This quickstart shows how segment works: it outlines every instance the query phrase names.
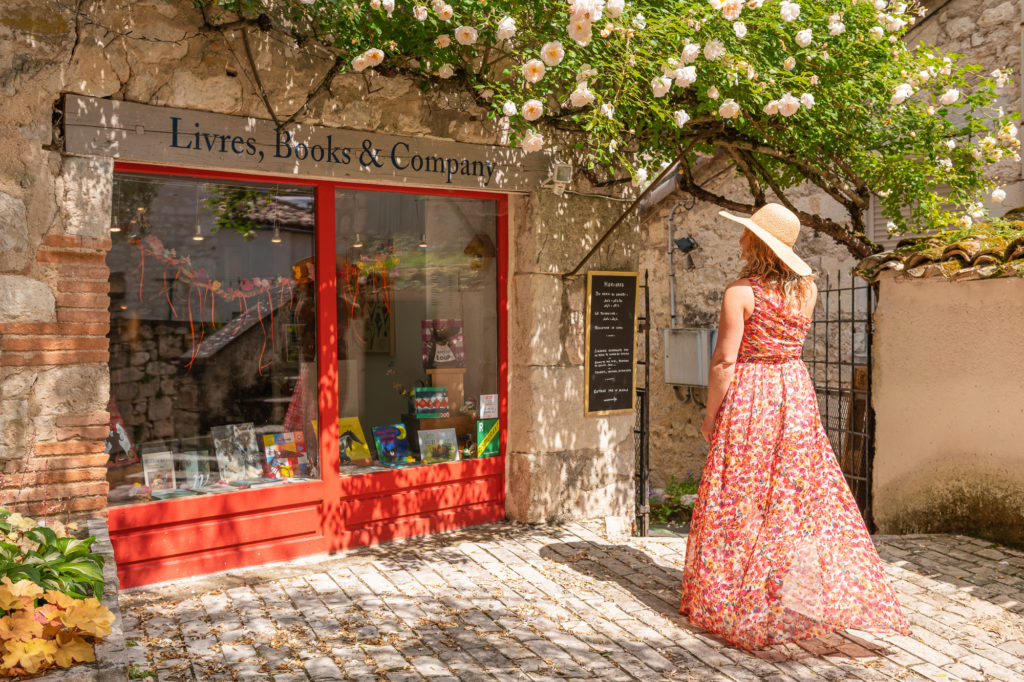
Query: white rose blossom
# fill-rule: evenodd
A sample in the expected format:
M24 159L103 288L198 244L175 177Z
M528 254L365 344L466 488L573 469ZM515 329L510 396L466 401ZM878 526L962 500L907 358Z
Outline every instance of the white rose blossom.
M747 35L747 28L744 22L737 21L733 23L733 29L736 36L741 39Z
M886 0L873 0L871 3L876 10L882 11L886 8L887 2Z
M518 107L514 102L510 101L506 101L503 106L502 110L504 115L510 117L517 115L518 111Z
M611 18L617 18L623 13L625 5L625 0L607 0L604 11L607 16Z
M370 66L368 61L365 55L360 55L352 59L351 63L354 71L361 72Z
M952 160L948 158L940 158L937 163L942 167L946 169L951 169L953 166Z
M846 31L846 25L841 21L829 23L829 31L830 35L835 36L840 35Z
M785 70L790 71L794 69L796 65L796 61L795 57L791 56L785 59L783 66Z
M688 43L683 49L681 58L684 63L691 63L696 60L701 51L701 45L694 43Z
M696 66L690 65L677 70L677 75L675 79L675 85L678 87L683 88L687 87L697 80Z
M801 105L806 109L810 109L814 106L815 102L814 96L809 93L804 93L800 98Z
M714 61L720 58L726 53L723 44L717 40L711 40L704 46L704 57L710 61Z
M907 99L913 95L914 91L913 87L908 84L900 84L895 90L890 101L891 105L895 106L903 103Z
M558 65L563 59L565 55L564 49L560 41L551 41L544 44L541 49L541 58L547 66L552 67Z
M589 90L587 81L581 81L570 95L570 103L575 107L582 107L593 103L595 99L593 92Z
M939 97L940 103L946 106L951 105L958 101L960 94L959 90L955 89L949 89Z
M879 26L873 26L868 32L871 37L875 39L880 39L884 37L884 29Z
M640 168L635 171L633 179L633 184L636 186L640 186L644 185L647 181L648 177L648 173L646 169Z
M646 29L646 19L642 13L638 13L633 17L632 22L633 26L640 30Z
M517 29L515 19L509 16L505 16L498 24L497 27L496 36L498 40L506 40L512 38L515 34Z
M443 21L449 21L453 16L453 9L449 4L444 4L441 9L437 11L438 18Z
M786 0L783 0L780 6L780 15L783 21L787 22L791 22L795 20L799 17L801 9L797 3Z
M951 150L955 149L957 145L956 144L955 140L951 139L949 139L945 141L945 145L947 149Z
M381 6L385 11L390 19L391 15L392 16L395 6L394 0L382 0Z
M720 115L724 118L735 118L740 113L740 106L732 99L730 98L723 101L718 110Z
M798 110L800 106L800 101L789 93L785 93L779 100L778 107L781 114L786 117L794 115Z
M451 78L455 73L454 67L449 64L443 64L438 70L437 74L440 78L445 79Z
M476 28L467 26L460 26L454 31L455 40L462 45L472 45L478 40L478 32Z
M529 99L522 106L521 113L524 119L528 121L532 121L536 120L542 116L544 112L542 101L535 99Z
M375 10L380 9L381 5L381 0L370 0L370 5L371 9ZM303 3L306 4L310 4L312 3L306 2Z
M743 7L743 0L726 0L722 3L721 10L723 18L733 21L739 18Z
M600 113L605 116L609 119L613 119L614 115L614 106L609 103L603 103L600 108Z
M707 91L707 96L711 99L716 100L720 97L720 93L716 86L710 86Z
M531 59L523 65L522 70L525 80L529 83L534 84L540 81L545 74L546 69L544 63L537 59Z
M574 18L570 22L568 29L569 36L581 46L586 46L590 41L592 37L592 27L591 22L584 18Z
M763 110L766 115L776 115L779 111L779 104L778 100L770 100L763 108Z
M723 4L723 0L709 0L709 4L713 10L720 10Z
M383 51L377 48L370 48L363 53L363 56L366 60L369 67L375 67L379 65L383 62L385 56Z
M663 97L668 93L671 88L672 82L669 78L663 76L654 78L651 82L651 85L654 97L659 98Z
M991 196L991 200L997 203L1000 203L1004 201L1006 197L1006 193L1002 188L997 188L992 191Z
M813 38L811 29L805 29L800 31L796 34L795 39L796 43L801 47L806 47L810 45Z
M584 18L590 22L594 22L601 19L605 4L605 0L574 0L570 5L570 13L575 17Z
M886 17L886 28L891 34L899 31L906 25L907 21L891 15Z
M543 137L539 132L531 131L522 139L522 147L526 152L530 153L542 150L544 142Z
M680 128L684 127L686 123L690 120L689 114L684 110L681 109L674 112L674 117L676 125Z
M747 9L756 9L760 8L763 4L764 0L747 0Z
M435 45L440 48L447 48L451 43L451 37L447 34L440 34L434 41Z
M440 12L441 8L443 8L446 4L444 0L431 0L431 6L435 12L435 13Z
M428 11L426 7L422 5L416 5L413 10L413 14L416 19L421 22L426 20L428 16Z

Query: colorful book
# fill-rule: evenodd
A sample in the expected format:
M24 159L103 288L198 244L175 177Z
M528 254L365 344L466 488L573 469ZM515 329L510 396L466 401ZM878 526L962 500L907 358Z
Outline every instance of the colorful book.
M461 367L466 366L463 338L463 325L461 319L431 319L423 320L421 325L422 337L422 358L425 369Z
M153 492L175 489L174 458L172 451L167 450L143 453L142 460L145 483Z
M339 419L338 433L339 437L339 454L341 463L357 463L370 464L372 460L372 455L358 417L344 417Z
M304 464L308 466L306 460L306 452L303 431L263 434L264 456L264 475L269 478L289 478L300 475Z
M419 430L418 435L422 462L429 463L452 461L458 458L458 445L456 432L454 428Z
M442 418L450 416L448 392L446 387L414 387L414 402L417 419L432 418Z
M500 452L499 423L499 419L482 419L477 421L477 446L476 457L488 457L497 456Z
M406 429L403 423L372 427L377 451L378 459L381 464L396 465L412 464L416 461L410 452Z

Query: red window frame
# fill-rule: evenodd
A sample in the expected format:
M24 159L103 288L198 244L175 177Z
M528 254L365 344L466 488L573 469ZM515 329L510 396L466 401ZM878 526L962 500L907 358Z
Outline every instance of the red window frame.
M184 168L117 161L113 171L179 176L204 179L276 182L315 188L318 374L321 480L275 488L236 491L225 495L204 496L108 508L108 523L122 587L130 587L367 545L502 520L505 515L505 459L507 418L508 352L508 195L500 193L374 184ZM345 477L339 476L338 433L335 189L351 189L493 200L497 203L498 335L500 451L497 457Z

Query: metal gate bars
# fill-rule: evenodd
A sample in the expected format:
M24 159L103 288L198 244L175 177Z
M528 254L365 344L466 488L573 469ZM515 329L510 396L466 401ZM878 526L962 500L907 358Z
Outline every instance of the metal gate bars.
M819 279L819 297L810 332L804 346L803 357L815 386L823 426L869 531L874 531L871 505L872 465L874 450L874 416L871 405L872 318L877 294L872 285L852 275L839 272Z
M635 454L635 535L647 536L650 528L650 485L649 432L650 408L649 401L650 371L650 310L648 272L644 272L644 282L641 286L644 294L642 315L638 315L638 337L643 339L642 353L637 349L637 366L642 369L642 373L638 379L636 389L634 438Z

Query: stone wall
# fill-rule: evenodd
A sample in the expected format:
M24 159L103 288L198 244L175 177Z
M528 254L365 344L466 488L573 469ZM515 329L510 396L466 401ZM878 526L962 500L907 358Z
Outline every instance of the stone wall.
M873 400L876 416L876 451L874 467L874 517L880 533L952 532L984 537L1006 544L1024 546L1024 450L1021 446L1020 429L1024 421L1024 393L1017 368L1021 357L1020 339L1024 338L1024 280L1016 278L952 282L939 278L916 280L888 275L882 277L876 322Z
M112 161L63 156L54 133L54 112L63 92L269 119L237 33L221 34L203 27L200 15L188 0L81 3L79 17L55 1L20 3L4 0L0 19L0 199L0 389L0 456L5 477L0 504L15 504L35 513L93 513L105 508L106 485L103 450L109 389L107 252L111 199ZM529 521L630 514L632 455L629 419L582 418L582 291L580 280L564 283L560 275L575 263L624 206L618 201L565 194L558 198L546 190L515 199L509 284L511 341L510 364L509 515ZM424 94L412 80L369 73L337 75L329 92L311 102L302 120L310 123L477 143L499 144L503 131L455 84L439 84ZM253 36L254 59L272 107L282 118L298 109L330 63L288 46L276 37ZM611 244L591 266L635 268L635 258L623 243Z

